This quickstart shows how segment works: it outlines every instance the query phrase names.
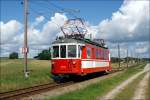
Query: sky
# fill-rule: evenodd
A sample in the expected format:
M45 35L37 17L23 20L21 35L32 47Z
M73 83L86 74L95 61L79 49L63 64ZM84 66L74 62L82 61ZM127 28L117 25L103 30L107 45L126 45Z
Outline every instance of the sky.
M119 43L121 50L121 57L126 57L126 52L128 48L129 56L137 57L145 57L150 58L150 53L149 55L150 47L150 23L149 25L150 19L150 15L149 10L150 12L149 4L150 2L147 0L29 0L29 7L28 5L29 12L28 19L29 17L28 24L28 35L29 53L29 57L33 57L37 55L41 50L49 48L51 43L58 35L62 34L59 27L62 26L67 19L78 17L83 18L86 24L88 30L88 34L92 34L93 38L103 38L106 42L111 52L111 56L117 57L117 46ZM1 52L0 56L8 56L12 52L16 51L19 52L19 56L22 57L21 49L23 46L24 21L23 8L24 10L23 0L0 0L0 30L1 40L0 46Z

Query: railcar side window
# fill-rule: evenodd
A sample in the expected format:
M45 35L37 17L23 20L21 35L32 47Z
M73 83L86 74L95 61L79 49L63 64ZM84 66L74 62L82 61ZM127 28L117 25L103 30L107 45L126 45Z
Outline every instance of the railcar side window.
M81 54L81 47L82 46L78 45L78 57L80 58L81 57L80 52Z
M53 46L53 58L55 58L59 57L59 46Z
M90 58L91 56L91 49L89 48L87 48L87 58Z
M108 59L108 55L107 50L104 50L103 54L105 54L103 56L106 61Z
M96 51L96 58L99 58L99 52L97 48Z
M104 57L104 50L102 49L101 48L100 57L101 58L103 59Z
M71 57L69 58L74 57L72 58L76 57L76 45L68 45L68 57Z
M66 45L61 45L60 48L60 54L61 58L66 58Z
M98 49L98 58L101 58L101 49Z
M109 58L109 54L107 50L105 52L105 59L108 60Z

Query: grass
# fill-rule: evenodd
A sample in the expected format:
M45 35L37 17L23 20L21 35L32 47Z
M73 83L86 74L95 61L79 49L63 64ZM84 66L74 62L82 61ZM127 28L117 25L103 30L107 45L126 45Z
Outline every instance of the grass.
M30 77L27 79L24 78L24 72L23 74L24 64L24 60L22 59L14 59L12 60L7 58L5 59L0 59L0 92L5 92L18 89L32 86L42 84L48 83L52 81L52 79L50 77L50 61L48 60L37 60L29 59L28 61L28 65L30 72Z
M117 62L111 64L112 68L119 68L119 63ZM120 63L120 68L121 66L122 68L127 66L127 64L125 63ZM132 62L128 63L128 65L133 65L137 63L130 63Z
M113 63L111 64L112 68L119 68L119 64L117 63Z
M36 85L48 83L52 81L50 78L50 61L46 60L34 60L30 59L28 62L28 66L30 71L30 77L28 79L24 78L24 74L23 72L24 66L23 59L7 60L9 59L1 59L0 66L0 77L1 75L0 84L1 82L0 87L0 92L4 92L13 90L27 87Z
M82 89L68 93L55 97L51 97L45 98L49 100L49 99L52 100L95 100L97 96L101 96L105 94L119 84L123 81L125 80L134 74L140 71L141 70L143 70L144 64L143 65L133 66L135 67L130 67L122 73L121 73L118 75L111 78L108 78L101 81L99 83L93 84L83 89Z
M149 75L148 84L148 88L146 90L146 100L150 100L150 77Z
M132 99L137 88L139 84L136 83L140 83L140 82L143 78L146 73L144 73L141 75L132 82L129 84L127 85L129 86L124 87L126 88L122 90L114 99L115 100L132 100Z
M50 61L48 60L37 60L29 59L28 61L28 65L30 72L30 77L27 79L24 78L24 74L23 71L24 67L24 63L23 59L17 59L13 60L7 59L0 59L1 63L0 61L0 92L5 92L18 89L32 86L41 84L45 84L53 81L52 80L50 77ZM114 67L118 65L117 64L113 64Z

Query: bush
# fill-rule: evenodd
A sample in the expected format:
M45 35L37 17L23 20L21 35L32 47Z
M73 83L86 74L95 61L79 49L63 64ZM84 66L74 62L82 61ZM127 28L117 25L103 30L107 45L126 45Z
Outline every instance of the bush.
M50 50L43 50L42 52L38 54L38 56L33 57L40 60L50 60L51 59L51 55Z
M9 59L18 59L18 53L14 52L12 52L11 54L10 52Z

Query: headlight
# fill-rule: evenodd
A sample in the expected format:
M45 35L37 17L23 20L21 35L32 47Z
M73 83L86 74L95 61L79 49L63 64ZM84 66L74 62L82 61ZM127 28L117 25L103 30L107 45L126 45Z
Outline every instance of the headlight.
M76 64L75 60L74 62L73 60L73 64Z
M55 64L55 62L52 62L52 64Z

